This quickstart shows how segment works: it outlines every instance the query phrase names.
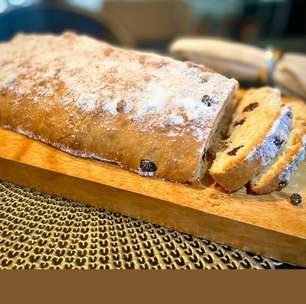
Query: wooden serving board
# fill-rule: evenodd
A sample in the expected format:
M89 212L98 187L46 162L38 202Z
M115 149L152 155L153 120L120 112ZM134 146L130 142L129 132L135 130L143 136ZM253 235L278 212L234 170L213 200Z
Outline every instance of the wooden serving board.
M140 218L198 236L202 237L283 261L299 265L306 266L306 167L305 162L301 167L300 173L292 179L291 185L281 192L276 192L270 195L258 196L247 194L244 190L228 195L215 185L209 177L205 178L205 187L201 188L162 181L154 178L142 177L121 169L114 165L92 160L77 158L46 145L10 131L0 129L0 179L35 188L51 193L137 218ZM304 203L298 207L291 204L289 198L294 191L302 195Z

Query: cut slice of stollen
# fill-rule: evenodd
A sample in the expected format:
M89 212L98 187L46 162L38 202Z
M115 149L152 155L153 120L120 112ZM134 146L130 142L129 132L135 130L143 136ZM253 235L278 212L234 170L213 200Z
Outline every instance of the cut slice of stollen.
M292 124L292 113L290 107L281 105L280 91L269 87L265 87L257 89L251 89L246 92L235 111L229 137L227 141L228 145L223 151L218 152L214 161L209 171L214 180L227 191L231 192L239 189L247 183L274 159L287 141Z
M292 131L291 131L287 142L282 151L268 167L264 168L262 172L251 180L250 185L250 189L257 194L265 194L276 190L280 190L288 184L293 173L297 170L299 163L305 159L306 137L306 106L303 100L288 98L284 98L284 103L291 106L293 114Z

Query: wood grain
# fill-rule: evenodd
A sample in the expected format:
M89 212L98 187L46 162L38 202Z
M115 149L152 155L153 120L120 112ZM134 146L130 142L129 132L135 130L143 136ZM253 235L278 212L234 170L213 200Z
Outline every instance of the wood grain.
M202 237L283 261L299 265L306 266L306 167L305 162L301 167L300 173L293 178L291 184L281 192L276 192L270 195L258 196L247 194L245 189L232 194L223 193L207 176L205 180L205 187L200 188L179 184L167 182L152 178L145 178L121 169L114 165L92 160L77 158L46 145L10 131L0 129L0 179L39 189L46 192L60 195L64 197L83 202L134 217L140 218L198 236ZM294 191L302 195L304 203L298 207L291 204L289 198Z

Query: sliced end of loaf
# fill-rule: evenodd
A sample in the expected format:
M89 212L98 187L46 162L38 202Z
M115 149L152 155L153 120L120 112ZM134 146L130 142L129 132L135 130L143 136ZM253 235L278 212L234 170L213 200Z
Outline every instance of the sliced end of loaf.
M305 159L306 131L306 106L303 100L293 98L283 97L282 100L285 104L291 107L293 114L292 131L291 131L287 142L280 154L266 167L256 176L250 181L250 188L254 193L261 194L269 193L273 191L280 190L288 184L293 173L297 170L299 162Z
M234 122L230 137L228 139L229 146L223 151L219 152L209 171L214 180L223 187L226 191L235 191L242 187L265 166L273 159L287 140L291 128L292 114L289 107L285 107L281 108L280 101L280 94L277 90L270 88L261 88L263 89L252 90L248 91L238 106L234 116L237 120L238 117L244 119L244 124L236 124Z
M259 194L266 194L275 191L280 190L287 186L293 173L297 170L299 162L304 160L305 156L305 146L306 136L304 136L304 142L300 132L293 132L290 136L286 145L284 149L280 155L275 159L271 165L267 167L258 175L251 180L250 184L250 188L254 193Z

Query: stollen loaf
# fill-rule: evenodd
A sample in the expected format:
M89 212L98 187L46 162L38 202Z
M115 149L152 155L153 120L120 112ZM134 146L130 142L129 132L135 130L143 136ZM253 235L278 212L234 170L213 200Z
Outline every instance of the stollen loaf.
M0 127L7 128L77 156L96 159L114 163L125 169L147 176L155 176L172 181L196 183L200 181L206 169L206 154L222 121L224 114L230 107L230 103L238 83L202 66L157 55L118 48L92 38L71 33L65 33L61 35L28 35L20 34L7 43L0 44Z

